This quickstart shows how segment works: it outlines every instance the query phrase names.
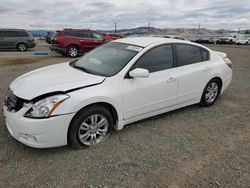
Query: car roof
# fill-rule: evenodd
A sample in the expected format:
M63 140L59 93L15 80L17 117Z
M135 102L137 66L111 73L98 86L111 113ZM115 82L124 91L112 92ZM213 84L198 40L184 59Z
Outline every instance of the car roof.
M191 43L187 41L170 38L156 37L126 37L128 38L124 38L113 41L111 42L117 42L129 44L135 45L143 47L145 47L155 43L163 43L161 42L168 43L180 43L178 42L187 43Z

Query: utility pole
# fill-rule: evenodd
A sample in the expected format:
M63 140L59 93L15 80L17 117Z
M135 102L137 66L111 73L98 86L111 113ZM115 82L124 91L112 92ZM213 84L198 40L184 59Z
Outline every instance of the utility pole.
M239 26L238 33L240 33L240 29L241 29Z
M114 33L118 32L117 31L117 23L115 21L115 28Z
M150 29L150 21L148 24L148 29Z
M198 32L200 35L200 28L201 24L199 23Z

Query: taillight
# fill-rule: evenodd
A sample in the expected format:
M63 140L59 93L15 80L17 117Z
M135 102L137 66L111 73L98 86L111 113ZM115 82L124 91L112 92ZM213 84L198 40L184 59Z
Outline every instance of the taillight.
M232 69L232 63L230 59L226 57L223 58L223 59L226 64Z

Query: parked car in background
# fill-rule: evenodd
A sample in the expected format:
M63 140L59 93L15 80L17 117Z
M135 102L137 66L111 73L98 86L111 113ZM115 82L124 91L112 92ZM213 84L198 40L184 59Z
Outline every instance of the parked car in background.
M15 139L29 146L39 148L55 147L69 144L74 147L79 148L93 146L105 140L111 130L121 130L125 125L153 116L186 106L198 103L204 106L212 106L230 84L232 77L232 64L225 53L213 51L204 46L187 41L155 37L130 37L116 40L95 49L81 58L73 61L49 66L24 74L11 83L4 100L4 113L8 130Z
M25 51L29 48L34 48L35 46L35 42L34 37L30 33L25 30L17 29L0 29L0 49L16 49L20 51Z
M236 33L233 33L229 34L230 35L224 37L220 37L218 43L221 44L235 44L236 42L237 41L244 38L244 35L242 34Z
M219 38L213 37L211 38L209 38L208 41L209 44L215 44L219 43Z
M52 32L47 32L47 35L45 37L45 41L47 44L51 44L51 42L53 34Z
M102 34L104 35L106 39L111 38L111 40L113 40L123 38L123 36L122 35L110 33L108 34L104 33L106 34Z
M220 37L218 41L218 44L233 44L233 38L231 37Z
M250 44L250 38L246 39L240 39L236 41L236 44L241 44L245 45Z
M50 49L53 51L55 51L64 55L66 55L69 57L76 57L83 53L87 52L105 43L107 43L113 40L117 39L117 37L113 37L110 35L104 35L97 32L93 30L83 29L65 29L61 31L57 31L53 37L52 38L52 43Z

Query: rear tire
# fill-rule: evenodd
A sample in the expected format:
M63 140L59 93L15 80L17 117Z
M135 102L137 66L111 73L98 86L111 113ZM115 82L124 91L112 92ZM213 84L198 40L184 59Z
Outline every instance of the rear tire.
M93 146L103 141L108 137L109 133L113 128L113 120L112 116L108 110L102 106L98 105L94 105L83 109L76 114L71 123L68 132L68 144L77 149L80 149Z
M68 57L74 58L78 57L79 53L79 50L77 46L73 45L72 45L68 47L66 52Z
M202 97L200 103L200 105L207 107L213 105L216 101L218 98L220 94L221 88L221 84L219 80L215 78L215 79L210 80L206 86L203 92Z
M17 49L20 51L26 51L27 49L27 45L24 43L18 43L17 45Z

